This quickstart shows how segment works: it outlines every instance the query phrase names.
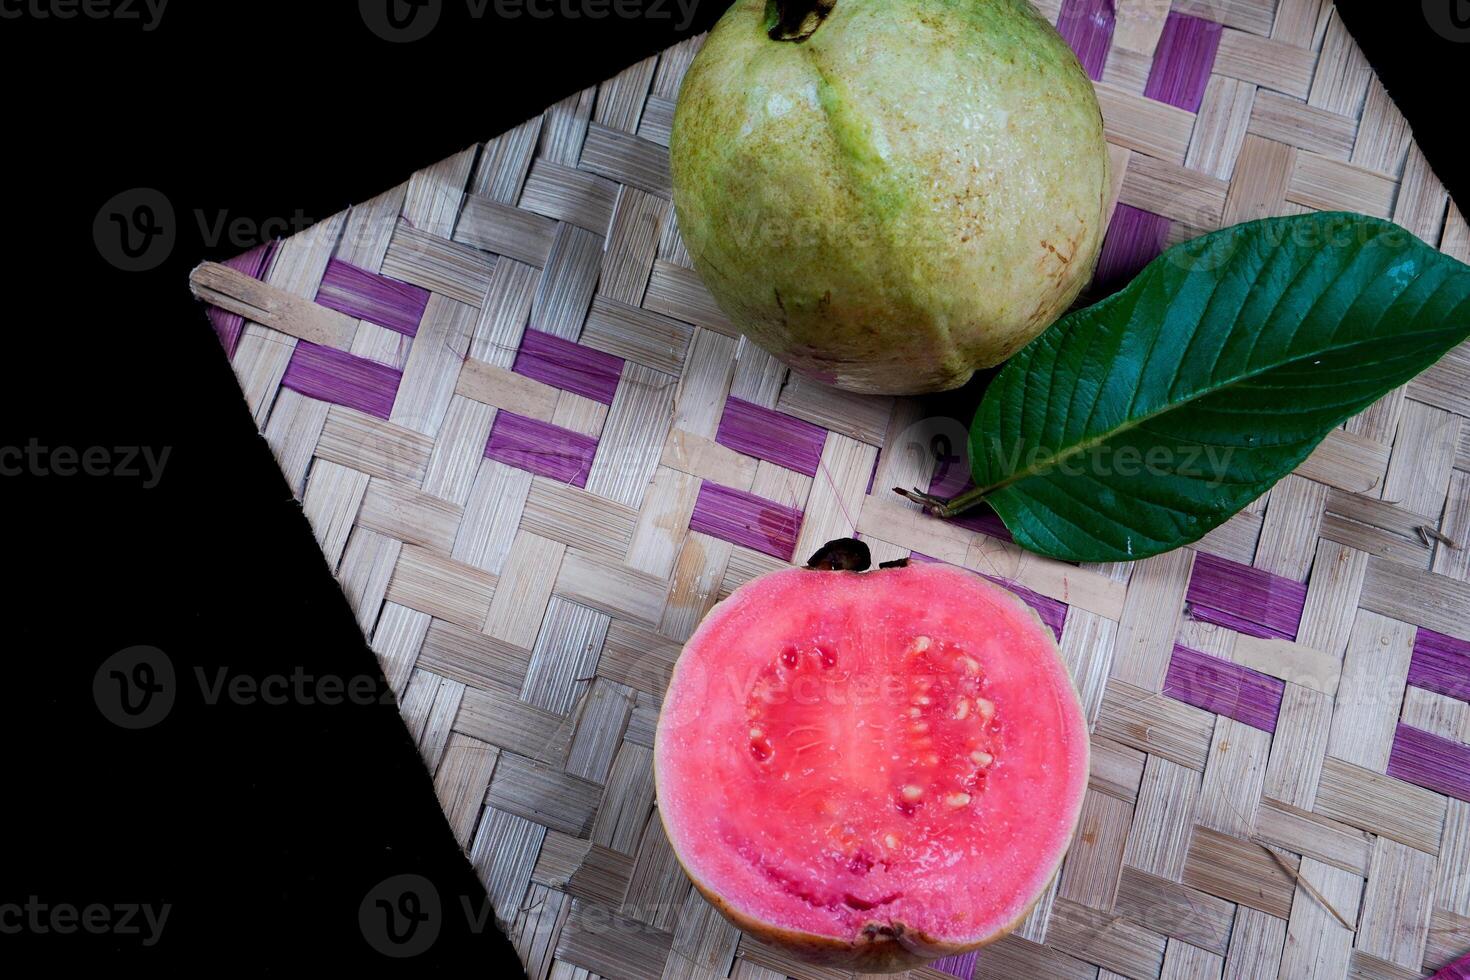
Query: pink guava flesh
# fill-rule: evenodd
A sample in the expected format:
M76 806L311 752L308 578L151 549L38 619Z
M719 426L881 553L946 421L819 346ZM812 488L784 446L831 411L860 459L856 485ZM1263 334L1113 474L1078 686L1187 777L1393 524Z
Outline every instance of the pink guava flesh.
M737 923L819 958L842 961L844 950L892 940L909 959L943 955L984 944L1014 928L1048 885L1072 837L1088 776L1088 730L1051 632L1016 596L964 570L934 563L867 572L786 569L754 580L714 608L684 648L665 698L654 747L658 801L670 843L696 885Z

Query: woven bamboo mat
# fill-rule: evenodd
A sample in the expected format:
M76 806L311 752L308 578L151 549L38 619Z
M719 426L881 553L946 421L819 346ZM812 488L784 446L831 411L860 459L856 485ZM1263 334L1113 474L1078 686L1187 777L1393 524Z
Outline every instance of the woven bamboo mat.
M789 373L735 333L693 273L673 221L666 150L675 96L698 39L643 62L309 230L193 276L255 416L393 686L454 831L486 884L532 978L830 977L736 932L693 893L672 857L655 812L649 757L661 691L680 645L713 602L750 577L804 557L829 538L859 532L882 560L917 552L1014 583L1055 628L1094 727L1094 773L1077 839L1060 876L1019 932L981 953L917 972L925 977L1418 977L1470 949L1470 361L1465 348L1333 433L1299 471L1195 547L1132 565L1070 566L1019 553L993 517L942 524L888 491L955 478L926 440L960 425L928 422L924 403L831 392ZM1469 261L1470 229L1430 170L1401 117L1325 0L1156 0L1042 2L1096 80L1114 156L1116 203L1098 277L1119 282L1167 245L1239 220L1312 209L1348 209L1389 218Z

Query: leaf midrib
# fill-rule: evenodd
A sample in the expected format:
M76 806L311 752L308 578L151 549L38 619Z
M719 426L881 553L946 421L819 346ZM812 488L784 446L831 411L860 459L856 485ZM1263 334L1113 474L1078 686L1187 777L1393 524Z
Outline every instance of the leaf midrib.
M1006 479L978 489L979 494L988 495L1027 479L1048 473L1065 461L1099 446L1111 439L1155 418L1181 408L1232 385L1287 367L1317 356L1349 350L1355 347L1383 343L1384 337L1368 337L1346 343L1319 348L1310 353L1230 377L1215 385L1200 390L1181 400L1170 402L1156 410L1128 420L1123 424L1079 443L1051 457L1048 466L1028 466ZM1436 336L1446 332L1442 329L1395 335L1400 340L1423 336Z

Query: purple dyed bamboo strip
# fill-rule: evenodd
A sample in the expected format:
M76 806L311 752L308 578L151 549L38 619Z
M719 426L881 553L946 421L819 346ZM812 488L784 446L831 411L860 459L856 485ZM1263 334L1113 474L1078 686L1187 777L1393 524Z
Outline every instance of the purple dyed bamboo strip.
M1211 20L1170 12L1158 44L1144 93L1145 97L1198 113L1213 66L1222 34L1222 25Z
M1165 695L1216 714L1220 714L1269 733L1274 733L1285 684L1281 681L1232 662L1176 644L1166 676L1163 691Z
M982 574L982 577L1014 593L1024 601L1034 610L1045 625L1052 630L1058 640L1060 640L1069 606L1061 601L1036 593L1022 585L1009 580L994 576ZM938 559L914 551L910 556L911 560L924 562L943 563Z
M1470 746L1399 722L1396 732L1386 773L1393 777L1470 803Z
M555 387L610 405L613 401L624 363L622 359L541 331L526 329L512 369L516 372Z
M1466 955L1460 959L1442 968L1434 974L1431 980L1470 980L1470 955Z
M242 315L209 305L207 314L217 335L229 358L233 358L245 322ZM277 246L274 240L262 244L227 260L222 264L259 280L267 268Z
M332 258L328 265L316 297L317 303L411 337L415 336L429 299L429 292L419 287L375 273L343 261Z
M1464 701L1470 701L1470 643L1421 627L1416 636L1407 681L1410 685Z
M1196 556L1186 598L1190 604L1192 619L1218 624L1257 637L1295 640L1305 602L1306 587L1301 583L1200 551Z
M392 367L339 350L299 340L281 381L283 387L314 398L355 409L386 420L391 414L402 374Z
M802 512L744 491L705 482L701 487L689 525L691 529L787 561L791 561L803 516Z
M484 457L581 488L585 487L597 446L597 439L547 423L501 410L496 415L484 453Z
M1101 78L1111 44L1115 26L1114 0L1065 0L1061 8L1056 25L1059 32L1072 48L1089 77L1095 82Z
M716 434L716 442L736 451L804 474L811 477L816 475L827 433L825 429L794 417L733 397L728 398Z
M1104 241L1090 290L1099 297L1114 292L1125 285L1163 251L1171 225L1170 220L1160 215L1119 203L1115 208Z
M952 975L960 980L972 980L980 951L972 951L967 953L946 957L932 961L929 965L935 970Z

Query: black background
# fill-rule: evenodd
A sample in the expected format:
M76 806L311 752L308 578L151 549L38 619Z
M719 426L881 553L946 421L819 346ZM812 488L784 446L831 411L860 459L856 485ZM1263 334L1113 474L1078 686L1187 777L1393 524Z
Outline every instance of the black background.
M26 951L62 958L123 953L159 964L193 964L224 972L296 971L314 965L518 970L502 936L467 925L460 897L479 910L485 898L440 816L430 782L392 704L207 704L194 673L252 676L381 677L303 519L249 415L225 358L186 286L187 270L203 258L227 258L258 242L271 223L318 220L402 181L409 173L504 129L716 20L724 2L702 0L690 25L672 1L629 0L641 18L470 18L465 0L445 0L438 27L415 43L389 43L368 29L356 2L172 0L154 31L126 19L0 18L4 158L0 446L146 446L171 452L158 487L125 476L0 478L6 572L0 591L7 626L0 699L4 741L0 903L171 905L161 940L145 948L140 935L0 931L0 971ZM1442 176L1465 202L1467 170L1451 151L1462 138L1462 96L1470 47L1435 34L1416 1L1339 3ZM410 961L387 960L369 945L358 925L358 906L373 886L399 873L427 876L443 898L442 933L428 951ZM178 673L179 697L163 722L138 732L112 725L93 702L92 677L111 654L137 644L163 650ZM125 274L108 263L93 241L93 219L110 197L140 187L159 189L175 211L177 236L167 261L152 271ZM210 241L222 216L237 233ZM31 6L37 0L0 0L0 10Z

